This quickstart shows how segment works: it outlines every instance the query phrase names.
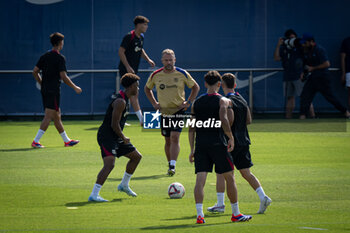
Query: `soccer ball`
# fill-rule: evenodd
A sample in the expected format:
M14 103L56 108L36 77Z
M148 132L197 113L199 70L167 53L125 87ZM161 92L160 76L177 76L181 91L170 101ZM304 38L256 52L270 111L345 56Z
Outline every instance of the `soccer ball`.
M176 182L171 184L170 184L168 188L168 194L171 199L179 199L183 197L185 193L185 189L183 185L180 183Z

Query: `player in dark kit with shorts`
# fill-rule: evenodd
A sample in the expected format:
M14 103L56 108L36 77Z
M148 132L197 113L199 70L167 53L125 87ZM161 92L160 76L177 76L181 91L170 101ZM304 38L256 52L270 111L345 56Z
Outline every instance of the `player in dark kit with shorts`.
M64 43L64 35L57 32L50 35L50 41L53 47L51 50L42 55L33 70L33 76L39 84L41 88L41 92L45 114L44 118L41 124L37 134L33 141L31 146L35 148L43 148L39 141L49 126L52 119L56 128L64 141L66 147L75 145L80 142L77 140L71 140L67 135L65 131L61 120L60 103L60 88L61 80L73 89L78 95L82 92L81 88L75 85L67 75L66 64L65 57L59 51L63 49ZM42 71L42 76L40 75L40 71Z
M229 99L223 97L217 93L221 84L221 75L216 71L209 71L205 76L205 86L207 89L207 93L197 98L192 107L192 113L195 120L196 127L191 127L189 131L189 139L191 150L189 158L190 162L195 162L196 183L194 191L197 213L197 224L205 223L203 209L204 187L208 172L212 172L213 166L215 163L215 172L222 175L226 181L227 185L227 194L231 202L232 208L232 216L231 221L235 222L242 221L248 221L253 217L246 215L242 215L239 210L237 196L237 190L233 173L233 162L229 152L233 150L234 145L234 141L230 126L228 119L228 109L232 104ZM220 124L210 124L214 127L198 127L204 122L209 120ZM229 138L226 142L225 134ZM195 147L194 145L195 138Z
M107 201L100 196L99 193L101 188L111 171L113 170L116 156L118 158L122 156L129 158L123 178L121 182L118 186L118 190L126 193L130 196L136 197L138 195L130 189L129 184L132 175L136 169L142 157L142 156L130 142L130 139L123 134L123 130L126 120L129 98L138 94L139 78L136 74L126 73L121 79L122 86L125 87L125 91L120 91L116 98L109 105L103 122L98 131L98 137L97 137L100 147L104 165L97 177L97 180L94 186L91 194L88 200L90 201L103 202Z
M227 73L222 76L222 88L226 97L232 101L234 114L234 120L231 129L234 137L235 147L231 153L235 167L239 170L242 176L258 194L260 201L260 207L257 213L261 214L265 212L266 208L270 205L272 201L265 193L258 179L251 173L250 169L253 165L249 149L249 145L251 144L248 132L247 125L252 122L250 111L247 103L241 95L234 90L236 86L236 78L232 73ZM213 206L208 208L208 212L224 212L225 208L224 202L225 186L225 182L224 178L221 174L217 174L217 182L216 186L217 194L217 203Z
M121 77L126 73L130 73L137 74L140 62L141 57L147 61L151 67L154 67L155 65L154 61L149 58L146 52L143 47L144 41L144 35L148 28L149 19L143 16L139 15L134 18L134 22L135 28L130 32L124 36L118 52L120 58L120 62L118 67ZM133 108L142 125L143 120L143 116L140 107L138 99L138 95L131 97L130 101Z

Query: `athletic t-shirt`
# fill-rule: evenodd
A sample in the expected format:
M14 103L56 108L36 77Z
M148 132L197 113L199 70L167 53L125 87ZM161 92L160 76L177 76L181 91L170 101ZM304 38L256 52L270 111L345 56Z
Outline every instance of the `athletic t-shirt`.
M246 122L247 120L247 107L248 107L247 103L244 99L240 94L236 92L234 93L228 93L226 97L230 99L233 102L234 120L233 124L231 127L235 142L235 145L243 146L250 145L250 140L249 136Z
M120 126L123 131L123 129L127 118L128 110L128 99L125 93L122 90L117 94L116 99L112 100L108 107L105 115L104 120L102 124L99 129L99 133L103 135L105 137L113 137L113 139L117 140L120 138L119 137L114 131L111 125L112 121L113 109L113 102L120 98L125 100L126 102L126 106L123 111L122 114L120 121Z
M207 121L209 118L212 121L220 121L219 111L220 109L220 100L222 97L219 93L215 93L213 94L204 94L198 97L194 103L193 109L194 111L194 116L197 121ZM217 128L213 127L207 128L202 127L200 128L196 128L196 146L218 146L222 145L227 146L227 142L222 127Z
M318 45L316 45L313 49L313 50L305 54L305 64L309 66L317 66L329 60L326 50L322 47ZM317 69L311 72L313 76L317 76L321 75L326 72L327 74L328 72L328 68L323 68L325 69Z
M125 55L129 64L137 74L138 70L143 47L144 36L145 35L141 34L141 37L137 37L134 30L133 30L127 34L123 39L121 45L119 46L125 48ZM119 69L121 74L123 74L127 73L127 72L126 68L122 62L121 60L118 67Z
M42 72L42 79L41 90L42 92L59 93L60 91L60 86L61 82L60 73L62 71L67 71L66 68L66 64L65 57L57 51L55 50L51 50L42 55L36 65Z
M178 107L185 101L185 84L188 88L192 88L194 86L195 82L189 73L181 68L175 67L175 71L171 73L165 73L163 68L157 70L152 73L148 79L146 85L149 89L153 89L154 85L156 88L158 101L161 107L161 114L172 114L180 110Z

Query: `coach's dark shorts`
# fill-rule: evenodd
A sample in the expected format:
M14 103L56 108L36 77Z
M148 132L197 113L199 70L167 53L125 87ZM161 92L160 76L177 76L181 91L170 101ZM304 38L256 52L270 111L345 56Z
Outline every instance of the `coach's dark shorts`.
M60 93L58 92L41 92L42 96L44 111L46 108L51 109L58 111L59 111L60 105Z
M219 145L221 146L209 146L197 147L196 146L194 155L195 163L195 173L202 172L212 172L213 168L214 163L215 165L215 172L219 174L220 174L231 171L234 169L233 162L232 158L230 154L227 150L227 147L223 145Z
M251 158L251 155L249 149L249 145L245 146L237 146L235 145L234 149L231 153L233 160L233 162L235 166L238 170L252 167L253 165Z
M166 122L166 125L168 126L170 121L178 123L178 121L180 121L184 120L184 117L181 116L184 116L185 112L184 110L181 110L173 114L176 117L165 117L161 116L161 132L162 136L166 137L170 137L171 131L180 132L182 132L182 128L177 126L178 127L173 127L173 125L170 126L172 127L167 127L163 127L163 118Z
M107 156L114 156L119 158L121 156L126 155L136 150L136 149L131 143L125 144L123 143L122 139L115 140L113 137L105 137L99 134L98 135L98 143L100 147L101 151L102 158L106 157Z

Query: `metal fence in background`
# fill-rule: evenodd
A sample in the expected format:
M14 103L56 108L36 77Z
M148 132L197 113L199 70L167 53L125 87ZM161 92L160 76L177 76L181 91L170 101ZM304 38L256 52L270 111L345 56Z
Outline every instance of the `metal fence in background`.
M70 77L75 77L84 74L89 74L90 80L84 83L85 96L80 98L77 102L77 104L83 103L87 106L81 110L74 109L74 99L79 98L72 95L72 98L62 95L61 98L67 98L70 100L62 99L61 103L70 102L73 106L63 108L62 115L97 115L104 114L104 110L109 99L100 97L108 94L102 93L105 88L104 86L99 86L100 82L99 74L107 74L108 77L103 77L108 80L108 88L114 89L113 91L119 91L120 87L120 77L118 69L97 69L93 70L83 69L78 70L68 70ZM11 83L6 85L0 93L0 97L2 100L0 107L0 115L16 116L25 115L42 115L43 113L42 108L37 108L32 111L21 111L20 104L17 102L24 98L24 100L29 100L32 93L33 86L24 88L22 87L28 85L21 82L16 82L16 84ZM247 73L249 78L244 80L246 86L246 90L248 102L252 111L254 111L254 96L257 98L254 94L254 83L260 81L253 76L255 73L268 72L270 76L276 73L282 73L283 69L281 68L208 68L204 69L186 69L195 79L201 86L203 92L203 85L202 74L210 70L216 70L221 73L230 72L235 74L240 73ZM7 80L24 74L33 79L28 82L35 82L33 77L31 77L32 70L0 70L0 79ZM154 71L154 69L140 69L138 75L147 77L142 79L140 97L141 101L140 102L141 106L149 104L147 99L144 94L142 88L146 81L150 73ZM18 100L3 92L9 92L12 88L16 90L21 88L29 93ZM40 105L40 95L36 93L32 104ZM11 106L15 106L18 105L18 108L9 109L6 103L11 100ZM331 68L330 71L339 71L339 68ZM115 83L113 88L111 88L111 78ZM285 106L281 106L280 110L276 111L282 112L284 107ZM283 95L277 94L283 99ZM19 86L12 87L17 84ZM268 108L266 112L270 112Z

